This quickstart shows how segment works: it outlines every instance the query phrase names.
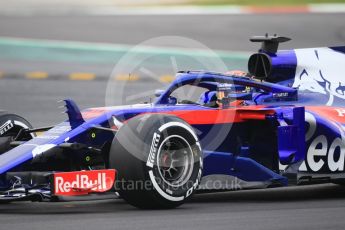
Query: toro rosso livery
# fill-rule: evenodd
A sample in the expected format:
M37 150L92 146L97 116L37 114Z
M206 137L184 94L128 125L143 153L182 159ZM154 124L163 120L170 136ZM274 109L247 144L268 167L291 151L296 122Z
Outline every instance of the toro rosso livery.
M125 106L92 108L81 111L72 100L64 100L68 120L51 127L34 128L22 117L4 112L0 113L0 202L25 200L39 201L57 200L62 196L85 195L92 193L116 192L129 203L140 208L172 208L181 205L195 192L274 187L305 184L331 182L341 184L345 182L345 108L341 107L345 87L340 74L345 62L345 47L323 48L277 51L279 43L290 40L286 37L267 36L252 37L251 41L263 43L261 49L250 57L248 63L249 74L233 70L225 74L199 71L186 71L178 73L174 82L164 91L157 91L157 100L153 103Z

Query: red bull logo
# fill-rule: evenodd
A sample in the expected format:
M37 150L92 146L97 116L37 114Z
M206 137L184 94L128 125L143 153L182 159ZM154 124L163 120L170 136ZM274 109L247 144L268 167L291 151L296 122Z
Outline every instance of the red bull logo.
M79 195L83 195L91 193L105 192L109 190L113 187L115 178L115 170L94 170L90 171L84 171L70 172L54 173L53 183L54 187L54 195L72 196Z

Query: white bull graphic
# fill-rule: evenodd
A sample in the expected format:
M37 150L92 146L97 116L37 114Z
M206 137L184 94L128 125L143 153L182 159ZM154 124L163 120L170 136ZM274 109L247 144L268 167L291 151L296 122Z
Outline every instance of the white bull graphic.
M310 90L308 91L329 95L329 97L327 104L328 106L332 105L335 97L345 99L345 54L334 50L330 48L312 48L308 49L296 49L295 51L297 59L297 65L296 69L295 80L293 86L299 88L299 90Z

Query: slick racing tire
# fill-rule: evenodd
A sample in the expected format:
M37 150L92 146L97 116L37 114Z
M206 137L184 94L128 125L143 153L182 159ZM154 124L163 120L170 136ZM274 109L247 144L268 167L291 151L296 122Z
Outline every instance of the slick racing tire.
M202 174L202 151L198 139L191 126L184 121L174 116L158 114L149 114L145 115L140 115L131 119L121 127L115 136L111 146L109 163L111 168L116 169L118 173L115 188L122 198L132 205L144 209L165 209L174 208L184 203L194 192L200 182Z
M15 114L12 114L4 112L0 112L0 154L1 154L11 149L10 143L17 135L21 129L26 128L32 128L31 124L28 121L21 117ZM26 135L20 140L28 140L32 138L32 136L30 135Z

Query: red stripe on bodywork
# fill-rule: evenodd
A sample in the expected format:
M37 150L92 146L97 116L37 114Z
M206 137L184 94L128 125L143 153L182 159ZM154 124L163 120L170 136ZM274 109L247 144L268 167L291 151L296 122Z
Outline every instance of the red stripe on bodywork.
M345 122L345 108L337 107L318 106L308 106L306 107L305 107L307 111L310 111L315 113L328 119L344 124Z
M247 120L264 120L267 115L272 115L276 112L273 110L262 110L263 106L250 106L252 107L240 108L218 109L213 110L185 111L169 111L164 113L171 114L181 118L191 125L196 124L217 124L232 123L236 123L243 122Z
M82 115L85 120L88 120L99 116L109 111L109 110L106 109L108 108L93 108L91 109L86 110L88 111L84 111L83 110Z

